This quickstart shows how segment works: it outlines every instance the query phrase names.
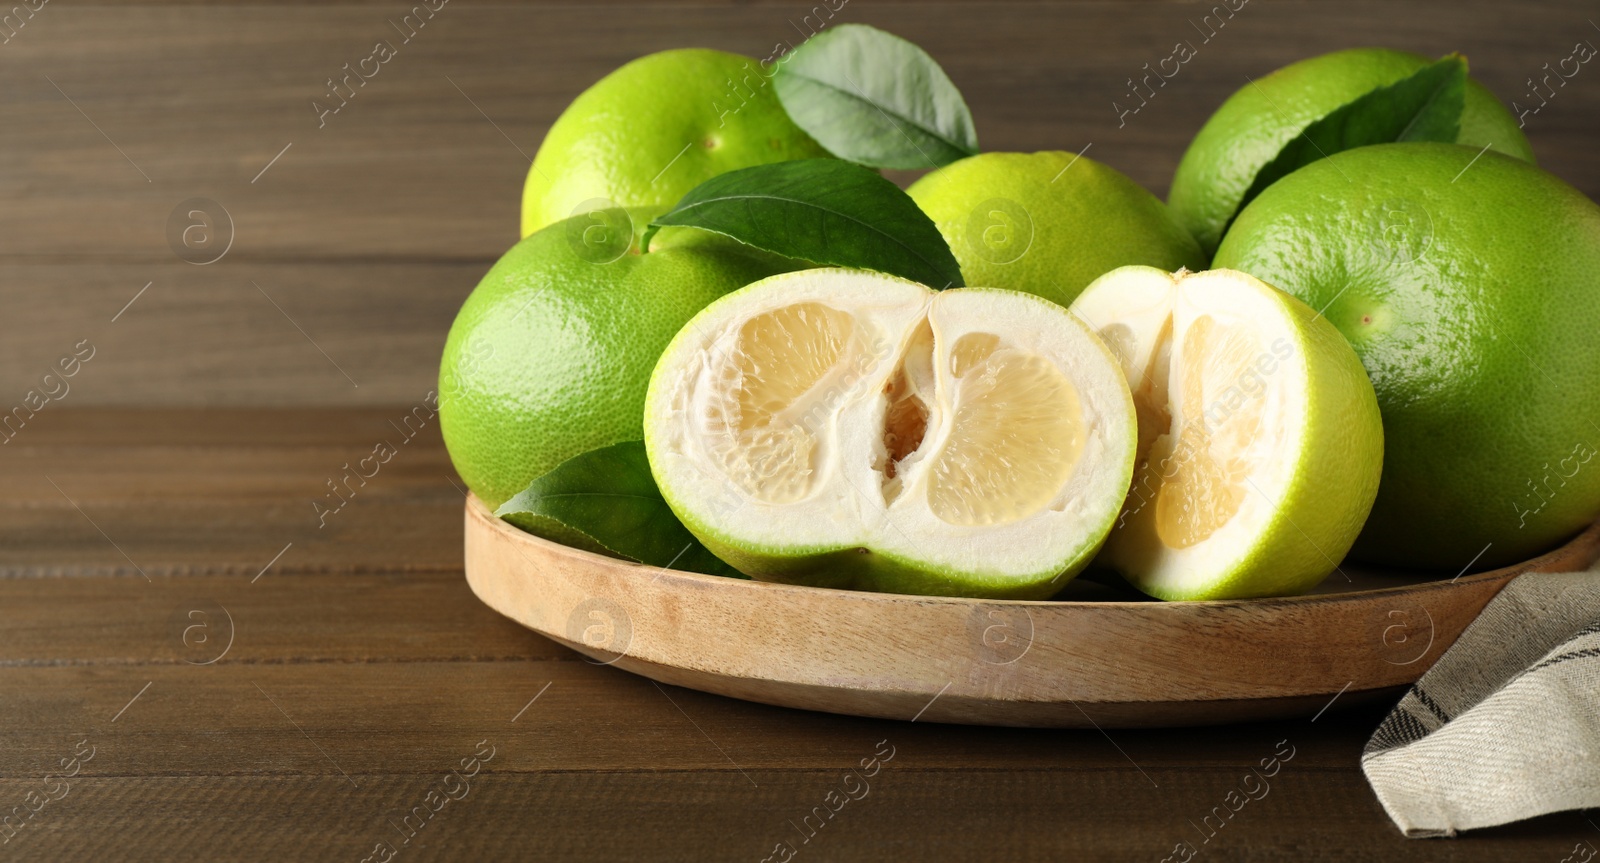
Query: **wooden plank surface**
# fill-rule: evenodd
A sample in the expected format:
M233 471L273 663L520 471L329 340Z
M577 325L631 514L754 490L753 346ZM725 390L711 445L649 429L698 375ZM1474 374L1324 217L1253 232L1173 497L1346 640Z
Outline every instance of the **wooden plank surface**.
M25 859L361 859L388 840L408 859L760 861L786 840L808 857L831 860L1160 859L1187 840L1216 859L1453 860L1556 859L1600 835L1579 813L1560 814L1450 842L1406 842L1388 823L1357 770L1357 757L1380 712L1334 706L1317 719L1176 730L1058 731L978 728L844 717L766 707L668 687L588 662L492 613L471 595L460 572L461 504L436 434L417 435L408 473L382 474L338 516L353 525L339 542L319 541L308 503L326 466L367 450L388 419L386 410L157 411L65 408L34 426L26 444L0 449L0 525L0 794L20 808L63 787L48 778L77 747L95 752L56 799L0 847ZM409 845L393 826L482 741L496 749L463 796L444 805ZM882 742L895 752L868 787L807 843L792 828ZM1283 742L1294 752L1255 800L1208 843L1196 824Z
M552 119L580 89L631 57L670 47L700 45L766 56L777 42L799 40L810 6L775 3L479 4L458 0L447 5L322 129L311 106L343 64L365 56L405 6L44 6L0 51L0 272L0 393L13 404L64 351L84 337L105 348L70 396L74 403L132 405L375 405L411 403L430 387L443 337L456 307L490 263L516 239L519 197L528 161ZM831 18L884 26L929 48L972 104L982 143L991 150L1082 149L1163 195L1186 141L1224 98L1252 78L1304 56L1355 45L1381 44L1436 55L1459 49L1471 57L1473 72L1504 100L1530 104L1527 81L1592 33L1593 8L1577 3L1248 2L1206 43L1193 26L1210 7L1183 2L858 3ZM1592 158L1600 91L1586 72L1572 78L1527 125L1541 163L1592 196L1600 193L1600 163ZM196 196L217 202L232 216L234 242L216 263L198 267L179 260L168 241L168 215ZM1128 79L1169 53L1178 39L1196 42L1196 57L1121 128L1113 101L1127 102ZM113 325L109 320L147 283L152 287ZM346 379L296 327L350 376Z

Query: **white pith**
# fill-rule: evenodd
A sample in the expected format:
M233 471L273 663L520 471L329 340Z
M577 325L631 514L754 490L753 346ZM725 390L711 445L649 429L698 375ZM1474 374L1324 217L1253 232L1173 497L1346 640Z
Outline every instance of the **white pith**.
M1125 383L1113 357L1089 331L1058 306L1031 296L1004 291L956 290L937 293L919 285L872 273L838 270L813 270L771 278L717 301L686 326L658 364L645 411L652 467L676 509L732 545L764 553L781 554L860 547L942 571L1028 576L1059 571L1095 543L1126 492L1129 442L1135 430ZM1075 390L1083 423L1081 457L1040 507L998 524L954 524L934 513L928 494L931 471L945 449L956 416L974 385L954 378L950 350L969 332L999 336L999 350L1037 357L1065 376ZM771 501L729 471L722 417L741 325L769 312L813 302L850 315L854 333L841 360L784 416L801 418L813 434L815 475L798 498L787 487ZM927 425L920 446L898 463L891 480L885 442L886 388L904 371L906 387L926 399ZM931 366L910 353L920 334L932 339Z
M1308 370L1297 326L1273 288L1246 274L1227 270L1169 274L1147 267L1126 267L1101 276L1073 303L1072 312L1100 333L1112 332L1107 341L1121 362L1137 400L1165 392L1171 420L1165 428L1141 429L1142 450L1125 506L1101 556L1146 590L1165 596L1199 593L1230 577L1250 557L1269 529L1294 529L1292 525L1271 527L1302 459L1308 406ZM1209 316L1217 327L1241 327L1271 358L1255 366L1256 374L1213 379L1203 405L1220 423L1206 422L1207 431L1222 441L1228 417L1248 407L1261 407L1260 432L1243 452L1249 465L1241 501L1235 513L1205 538L1185 547L1172 547L1157 533L1158 482L1145 480L1145 461L1158 466L1158 472L1174 473L1175 446L1178 434L1193 412L1179 396L1187 376L1198 373L1183 361L1183 347L1201 316ZM1161 337L1170 320L1170 339Z

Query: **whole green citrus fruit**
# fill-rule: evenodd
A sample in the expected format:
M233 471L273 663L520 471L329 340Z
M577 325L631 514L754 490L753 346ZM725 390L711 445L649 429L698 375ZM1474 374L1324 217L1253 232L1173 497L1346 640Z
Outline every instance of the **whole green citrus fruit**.
M522 208L522 236L526 236L554 222L595 206L670 207L694 186L718 174L736 169L790 159L827 157L828 153L794 124L781 107L769 78L772 69L740 55L705 49L676 49L648 55L621 66L578 96L551 127L537 153L526 180Z
M1578 531L1600 514L1600 462L1590 461L1600 445L1600 340L1600 208L1560 179L1521 160L1450 144L1401 143L1354 149L1309 165L1269 187L1242 212L1217 252L1215 264L1246 271L1298 297L1325 316L1349 339L1372 379L1384 423L1385 455L1378 499L1352 554L1370 562L1453 572L1526 560Z
M1245 85L1228 98L1196 135L1180 161L1167 200L1176 218L1197 238L1208 253L1215 252L1224 229L1260 169L1309 124L1370 91L1412 75L1430 62L1422 56L1388 49L1364 48L1334 52L1297 62ZM1512 115L1489 90L1469 78L1457 142L1478 149L1488 145L1492 150L1533 162L1533 151Z
M639 254L627 214L616 209L581 215L549 227L519 242L494 265L463 305L449 333L440 368L440 424L452 462L471 490L493 509L563 461L595 448L642 437L643 396L657 357L683 324L708 303L730 290L785 269L781 260L712 234L688 229L664 229L648 254ZM633 225L643 226L649 214L634 214Z
M1139 264L1170 271L1183 267L1202 270L1206 261L1194 239L1175 221L1160 201L1125 175L1099 162L1068 152L1049 151L1029 154L994 152L968 157L920 178L907 191L936 225L958 261L966 285L1024 291L1066 306L1095 278L1120 266Z

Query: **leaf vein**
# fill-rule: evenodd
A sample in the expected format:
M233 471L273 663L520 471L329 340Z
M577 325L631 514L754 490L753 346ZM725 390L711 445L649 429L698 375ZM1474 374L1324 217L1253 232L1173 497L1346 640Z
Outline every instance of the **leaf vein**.
M941 267L924 256L909 244L868 222L840 211L811 202L805 202L773 195L749 194L738 194L702 199L680 207L668 216L677 217L708 205L725 202L749 201L760 200L771 200L794 206L812 208L822 213L835 216L884 238L922 263L933 273L942 277Z
M944 135L936 128L925 125L917 120L891 108L886 109L873 100L847 90L834 84L799 71L788 70L787 73L798 79L809 82L836 92L855 102L862 103L881 112L892 121L897 118L913 128L953 150L964 155L972 155L976 152L964 144Z

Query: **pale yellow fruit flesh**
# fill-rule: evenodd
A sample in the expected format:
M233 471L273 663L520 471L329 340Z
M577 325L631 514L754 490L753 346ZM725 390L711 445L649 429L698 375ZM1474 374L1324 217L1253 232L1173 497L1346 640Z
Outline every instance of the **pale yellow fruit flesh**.
M959 338L950 356L949 380L952 388L950 432L930 464L927 492L931 512L946 523L965 527L1016 522L1043 510L1072 474L1082 456L1088 435L1076 387L1048 360L1005 345L996 334L969 333ZM820 303L807 301L759 314L742 323L731 356L717 358L718 397L709 403L708 427L715 436L712 447L728 476L754 498L771 504L801 501L814 487L822 407L832 390L825 382L851 361L857 325L851 315ZM896 474L901 463L924 445L930 419L932 334L925 322L910 341L903 359L884 387L885 409L883 429L885 496L891 500L899 491Z
M971 332L957 340L950 357L951 372L956 380L955 414L949 439L932 466L928 498L933 513L947 523L970 526L1010 523L1039 512L1056 494L1080 460L1087 436L1077 391L1065 374L1043 358L1002 347L998 336Z
M1138 440L1136 452L1136 464L1144 464L1157 437L1165 432L1172 423L1168 399L1168 373L1170 364L1171 320L1169 315L1156 338L1158 347L1146 368L1135 368L1130 358L1137 353L1137 337L1129 326L1120 323L1112 324L1100 329L1097 333L1120 362L1129 380L1138 423Z
M781 308L752 318L742 325L732 358L720 367L719 398L711 404L711 428L719 434L713 445L730 477L755 498L770 503L788 503L802 498L811 490L817 439L805 416L809 393L840 362L849 345L855 324L852 316L818 303L804 303Z
M1207 539L1236 515L1249 491L1249 479L1264 458L1257 445L1263 434L1263 398L1247 399L1235 409L1228 409L1219 396L1249 377L1249 369L1263 350L1257 334L1247 326L1222 324L1207 314L1195 319L1184 334L1179 351L1181 387L1179 394L1181 429L1173 429L1177 443L1171 455L1161 461L1165 470L1146 465L1145 470L1159 470L1156 503L1156 532L1161 541L1170 548L1189 548Z
M1071 310L1098 333L1120 362L1148 450L1140 456L1119 522L1097 559L1144 593L1168 601L1237 599L1303 593L1335 569L1356 535L1375 495L1382 464L1382 428L1371 386L1348 342L1313 308L1241 271L1168 272L1133 266L1108 273L1086 290Z

